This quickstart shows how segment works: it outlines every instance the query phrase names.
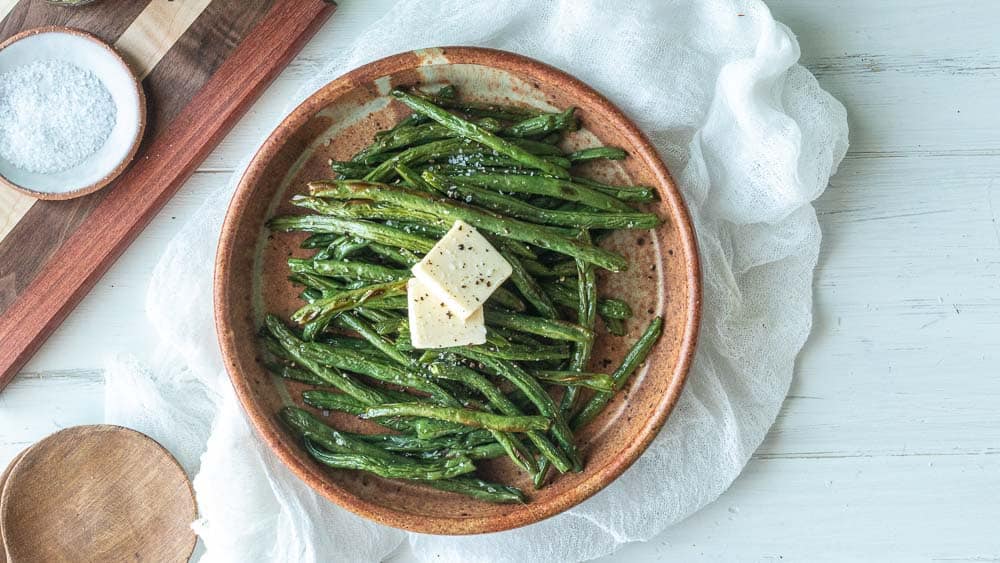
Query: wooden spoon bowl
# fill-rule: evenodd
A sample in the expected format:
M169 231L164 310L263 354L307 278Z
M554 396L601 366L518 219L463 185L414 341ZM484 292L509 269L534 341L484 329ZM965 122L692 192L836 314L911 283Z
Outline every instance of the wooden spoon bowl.
M481 48L451 47L402 53L363 66L327 84L294 110L276 129L253 158L236 191L223 228L215 271L215 309L217 329L225 363L239 398L258 432L284 463L315 490L343 507L381 523L423 533L462 534L493 532L533 523L558 513L595 494L628 468L656 435L677 400L693 356L700 315L700 284L698 258L692 226L679 192L652 144L620 110L584 83L548 65L511 53ZM256 334L267 311L286 316L302 304L297 297L301 289L288 282L287 257L303 255L301 233L269 233L264 223L277 214L304 212L286 203L293 194L304 192L306 181L331 177L328 159L346 160L372 141L374 133L398 122L409 111L389 95L393 87L417 84L452 83L464 99L497 103L512 103L553 111L575 105L584 127L567 138L567 149L603 144L622 147L631 155L623 161L589 163L583 174L610 182L655 185L661 200L649 206L666 222L654 231L618 232L603 244L625 254L632 264L628 273L599 276L603 293L625 298L635 310L627 338L600 337L596 344L592 369L609 372L655 315L664 316L664 333L645 365L600 416L578 433L578 445L586 463L583 472L561 475L545 488L534 490L528 477L503 458L482 464L479 474L525 490L530 501L523 505L495 505L399 481L384 480L363 472L330 470L312 460L295 437L275 417L282 405L301 404L302 385L275 378L260 363ZM345 430L371 432L378 427L352 417L330 414L330 423Z
M2 498L2 494L9 476L14 467L24 455L27 450L21 452L12 459L2 475L0 475L0 498ZM0 519L0 563L7 563L6 550L3 531L3 523Z
M9 563L34 562L133 561L186 562L194 549L196 538L189 526L197 515L191 486L183 470L169 453L149 437L135 431L111 425L76 426L56 433L31 447L12 464L0 497L0 520L3 524L3 537Z

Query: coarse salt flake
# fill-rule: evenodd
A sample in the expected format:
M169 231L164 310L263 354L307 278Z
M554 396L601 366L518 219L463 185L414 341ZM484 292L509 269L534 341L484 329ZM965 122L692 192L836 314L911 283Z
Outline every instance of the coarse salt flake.
M0 157L19 169L37 173L53 173L70 169L98 151L110 135L117 119L117 108L107 88L94 73L66 61L55 59L43 59L15 68L0 75Z

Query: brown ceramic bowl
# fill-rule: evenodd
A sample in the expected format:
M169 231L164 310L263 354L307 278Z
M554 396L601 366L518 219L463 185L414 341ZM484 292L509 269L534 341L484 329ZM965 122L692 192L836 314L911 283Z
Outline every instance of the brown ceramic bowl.
M215 310L218 335L227 368L239 398L261 436L287 466L316 491L349 510L383 524L423 533L466 534L500 531L536 522L574 506L608 485L637 459L665 422L681 391L694 351L700 316L700 277L694 233L681 196L651 143L621 111L591 88L564 72L523 56L483 48L449 47L403 53L365 65L327 84L294 110L264 143L251 162L235 193L222 231L215 272ZM603 162L581 172L606 181L653 185L662 199L651 207L666 221L655 231L618 233L603 244L629 256L632 268L625 274L599 276L603 291L626 298L635 310L627 338L599 337L592 368L606 371L616 363L654 315L665 316L665 331L645 365L599 417L578 433L578 443L586 464L584 471L559 476L538 492L505 458L483 464L478 472L486 478L521 487L531 499L525 505L493 505L399 481L385 480L362 472L331 470L313 461L275 415L286 403L301 405L300 394L304 386L271 376L258 362L256 334L266 311L286 316L299 306L298 290L287 281L286 257L303 253L298 247L302 234L269 234L264 222L278 214L303 212L287 203L292 194L304 192L306 181L330 177L327 159L347 159L370 142L374 133L399 121L409 111L388 96L393 86L447 82L457 85L461 96L474 100L520 104L547 110L576 106L584 128L568 140L570 146L599 143L624 147L631 157L619 162ZM375 431L373 424L335 413L329 419L332 425L354 431Z

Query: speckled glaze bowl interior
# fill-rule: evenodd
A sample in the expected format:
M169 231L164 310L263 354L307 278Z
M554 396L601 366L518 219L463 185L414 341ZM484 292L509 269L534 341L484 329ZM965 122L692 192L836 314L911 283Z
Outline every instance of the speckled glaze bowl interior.
M215 313L220 344L234 388L259 434L287 466L320 494L358 514L387 525L424 533L466 534L498 531L534 523L576 505L612 482L635 461L664 424L679 395L694 352L700 316L700 277L693 230L681 197L652 145L627 117L602 96L578 80L545 64L511 53L480 48L450 47L403 53L365 65L327 84L294 110L269 137L250 163L231 203L221 237L215 273ZM578 432L577 442L586 464L584 471L557 476L545 489L533 490L529 479L503 458L482 464L480 475L522 488L531 500L524 505L494 505L400 481L385 480L362 472L331 470L313 461L275 415L284 404L300 404L303 385L273 377L260 363L256 335L266 311L286 316L299 306L298 289L287 280L286 258L304 253L298 247L302 234L269 233L264 223L274 215L303 212L287 203L292 194L304 192L306 181L331 177L327 159L346 160L370 142L375 132L391 126L410 112L388 95L392 87L419 84L455 83L462 98L527 106L550 111L575 105L583 127L567 140L567 149L599 143L623 147L631 155L623 161L591 163L579 173L609 182L655 185L661 200L650 206L665 220L657 230L620 232L602 243L628 256L631 264L628 273L599 275L602 293L626 298L637 314L627 322L628 335L623 338L608 337L600 326L591 368L608 373L654 315L665 317L664 334L642 368L599 417ZM343 429L371 432L380 428L370 423L332 413L328 422Z

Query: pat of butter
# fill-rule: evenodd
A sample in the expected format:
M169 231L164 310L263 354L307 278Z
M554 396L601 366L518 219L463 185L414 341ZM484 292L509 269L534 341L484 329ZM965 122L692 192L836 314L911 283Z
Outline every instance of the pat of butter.
M474 314L511 274L512 267L489 242L473 227L462 221L458 220L441 240L411 270L433 295L445 302L452 311L464 319Z
M486 343L486 335L483 310L480 306L468 319L463 319L447 307L443 301L437 298L416 278L411 278L407 283L408 315L411 344L417 349L433 349Z

